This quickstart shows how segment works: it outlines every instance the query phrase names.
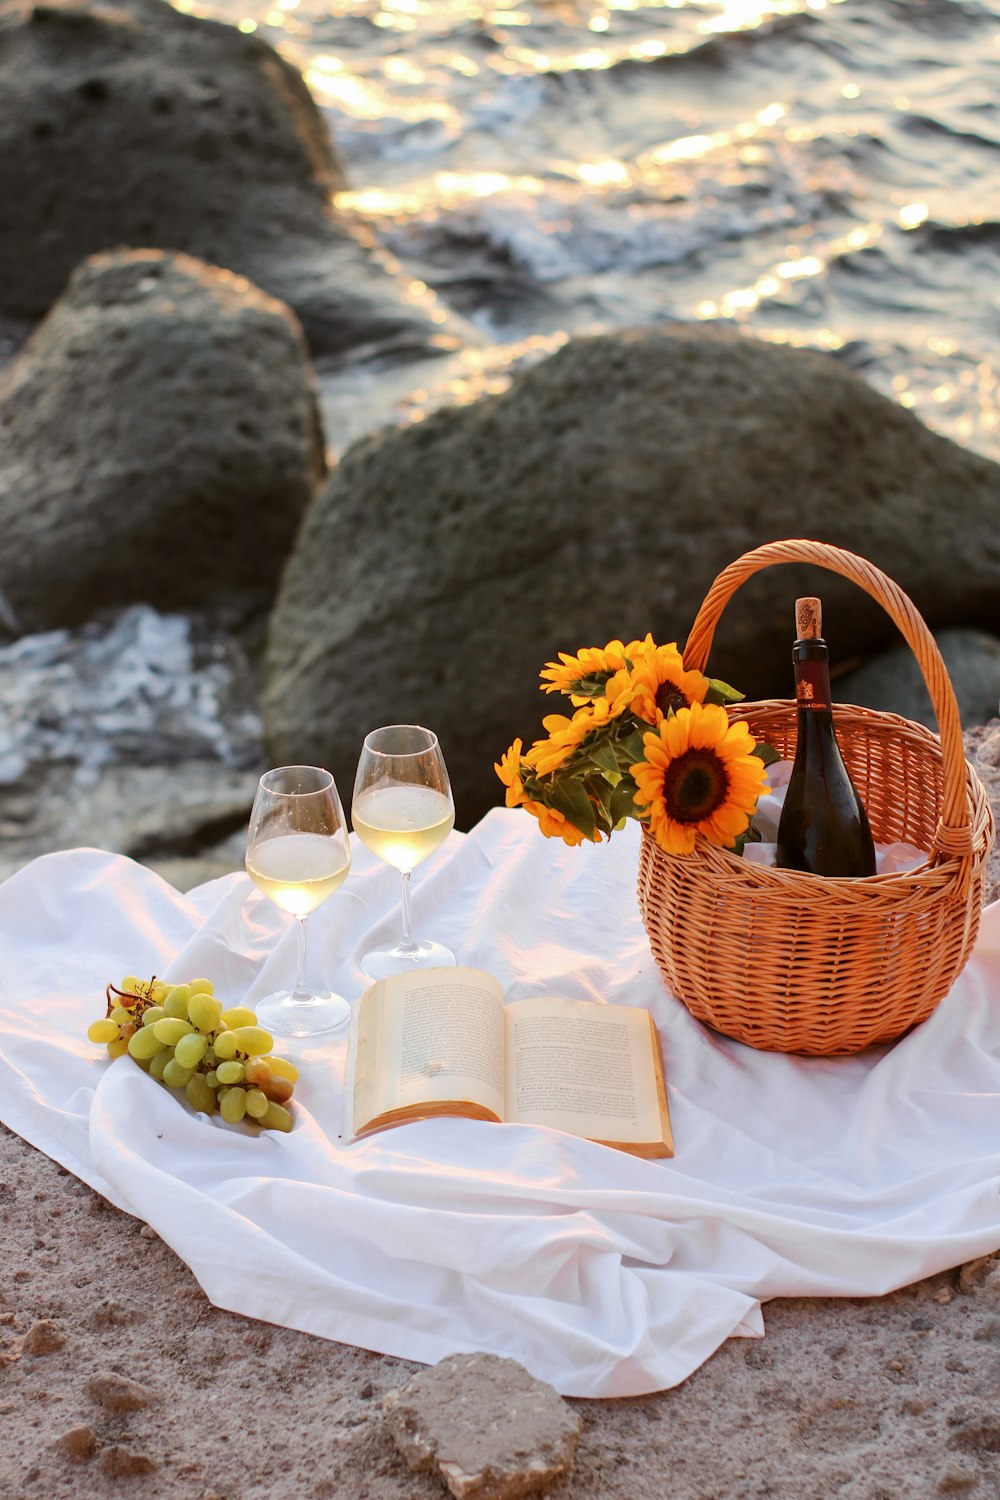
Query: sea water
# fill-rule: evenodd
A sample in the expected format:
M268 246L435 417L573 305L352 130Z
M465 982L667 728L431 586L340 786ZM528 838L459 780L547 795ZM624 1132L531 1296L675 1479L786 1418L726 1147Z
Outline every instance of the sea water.
M447 367L444 393L397 391L401 412L419 416L422 400L467 399L495 386L519 359L538 357L572 334L678 319L731 322L769 340L830 350L936 430L1000 459L1000 0L499 0L212 0L180 5L262 34L302 70L344 163L349 184L338 205L363 220L413 284L473 321L486 344Z

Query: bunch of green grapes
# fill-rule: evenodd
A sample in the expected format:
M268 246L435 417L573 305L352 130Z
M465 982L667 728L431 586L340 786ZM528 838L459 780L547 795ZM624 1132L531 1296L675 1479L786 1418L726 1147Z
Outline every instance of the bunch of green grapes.
M191 1106L207 1114L219 1113L228 1124L245 1119L266 1128L290 1131L293 1121L289 1107L298 1070L285 1059L269 1055L273 1040L248 1007L223 1008L207 978L176 985L127 975L120 986L107 985L107 1016L90 1024L88 1039L105 1046L112 1059L128 1053L142 1069L170 1088L184 1091Z

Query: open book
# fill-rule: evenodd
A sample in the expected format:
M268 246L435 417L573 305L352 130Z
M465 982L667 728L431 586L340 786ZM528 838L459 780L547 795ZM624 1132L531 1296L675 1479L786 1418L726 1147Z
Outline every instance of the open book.
M531 998L505 1005L501 985L487 973L471 968L436 968L396 975L371 985L353 1009L350 1052L353 1062L353 1129L355 1136L407 1121L442 1115L548 1126L648 1158L674 1155L658 1038L649 1013L642 1009L557 998Z

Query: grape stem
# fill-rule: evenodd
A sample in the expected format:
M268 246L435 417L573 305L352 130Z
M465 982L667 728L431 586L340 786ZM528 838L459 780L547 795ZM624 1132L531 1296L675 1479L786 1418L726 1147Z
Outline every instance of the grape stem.
M122 1004L122 1008L134 1011L137 1017L141 1017L144 1013L153 1003L151 996L152 988L156 978L155 974L148 983L145 994L125 991L109 982L106 988L106 996L107 1004L106 1017L110 1017L112 1012L118 1004Z

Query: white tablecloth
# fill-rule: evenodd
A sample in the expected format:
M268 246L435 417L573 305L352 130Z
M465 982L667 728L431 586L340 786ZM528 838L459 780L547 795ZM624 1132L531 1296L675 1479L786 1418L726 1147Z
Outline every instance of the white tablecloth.
M345 1035L283 1046L301 1067L294 1132L261 1134L202 1117L124 1058L114 1063L85 1037L86 1024L104 1012L104 985L128 972L180 978L208 975L227 1002L254 1001L293 976L295 932L239 872L182 896L138 864L97 850L77 850L40 858L0 886L0 1119L122 1208L147 1220L190 1267L213 1302L235 1311L427 1363L456 1350L486 1349L516 1358L568 1395L631 1395L679 1383L729 1336L762 1334L761 1302L775 1296L877 1295L1000 1246L1000 903L986 911L974 959L931 1019L894 1047L847 1060L804 1060L756 1052L703 1029L665 989L650 954L633 896L638 844L634 825L605 845L571 850L542 838L526 814L495 810L468 836L457 835L414 876L415 925L502 980L510 999L539 991L650 1007L664 1045L676 1159L650 1162L543 1129L450 1120L413 1123L352 1144L342 1136ZM350 881L310 919L310 969L353 998L362 992L359 954L397 929L398 877L358 848Z

